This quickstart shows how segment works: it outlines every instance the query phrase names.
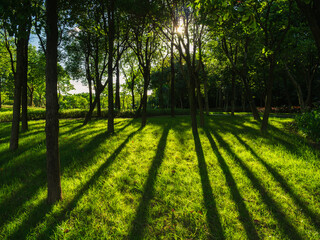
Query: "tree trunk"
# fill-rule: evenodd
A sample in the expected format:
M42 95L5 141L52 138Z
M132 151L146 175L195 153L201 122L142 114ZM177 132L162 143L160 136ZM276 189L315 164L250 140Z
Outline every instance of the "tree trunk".
M234 116L235 108L235 97L236 93L235 86L235 73L236 72L232 71L232 88L231 92L232 90L231 99L231 116Z
M120 110L121 106L120 108L120 75L119 60L117 60L116 67L116 90L115 107L116 109ZM118 49L117 50L119 56L119 43L118 45Z
M287 102L290 109L292 108L292 103L288 89L287 78L285 77L283 78L284 82L285 94L286 94Z
M114 130L114 105L113 100L114 102L113 93L113 51L114 47L115 29L114 8L114 1L110 1L110 8L108 8L109 33L108 40L109 53L108 54L108 106L108 132L113 134ZM120 97L119 100L118 104L120 105Z
M101 96L99 92L99 96L97 93L98 98L97 99L97 117L99 117L100 119L101 115L101 101L100 96Z
M164 108L164 104L163 89L163 84L161 83L159 90L159 105L160 109L163 109Z
M24 61L25 57L25 45L26 39L22 38L24 37L19 37L17 43L17 64L15 77L14 82L15 80L14 86L15 84L14 93L13 115L11 134L10 143L10 150L15 150L18 148L19 134L20 111L21 103L21 98L22 84L24 76L24 69L25 65ZM19 33L23 33L26 29L26 25L20 25L19 28Z
M260 122L261 121L260 116L255 103L254 99L253 99L250 87L247 81L247 79L242 78L242 81L244 85L245 94L247 98L251 111L255 120Z
M22 99L21 103L22 107L22 113L21 120L22 124L21 131L24 132L28 130L28 119L27 115L28 97L28 87L27 83L28 63L28 46L30 30L27 29L26 31L27 35L24 40L24 45L23 60L23 64L22 83L22 94L21 92Z
M132 81L131 89L132 99L132 109L135 109L135 103L134 90L134 86L135 76L133 76Z
M91 79L92 78L88 79L89 91L89 105L90 103L89 107L90 109L93 103L92 100L93 97L92 96L92 83Z
M189 87L188 86L189 98L190 112L191 120L192 130L194 134L196 134L198 133L197 126L196 111L195 94L195 82L193 76L192 78L192 74L188 74L189 79L188 83Z
M262 133L266 133L268 129L268 123L269 115L271 111L272 95L272 91L274 79L275 58L275 56L274 55L269 57L269 75L267 83L267 89L266 96L265 109L262 122L261 124L261 128L260 128Z
M147 104L147 92L150 76L150 68L149 64L147 64L147 68L144 71L144 87L143 91L142 108L142 118L141 127L145 127L146 125L147 118L146 114Z
M285 64L285 68L289 78L294 86L297 92L298 99L300 107L301 112L303 112L305 109L305 105L303 95L301 88L299 84L295 79L293 75L291 73L287 65L288 64Z
M170 61L171 67L171 87L170 91L171 107L171 116L174 117L175 115L175 74L174 57L174 25L173 23L173 27L171 39L171 46L170 53L171 57Z
M34 106L34 102L33 97L34 91L33 87L31 88L30 89L30 93L29 102L29 106Z
M100 100L100 93L98 92L96 92L95 100L94 101L91 105L89 110L85 118L83 125L85 125L91 120L93 111L95 107Z
M204 127L204 119L203 106L201 94L200 87L200 81L199 77L196 77L195 75L196 84L197 92L198 104L199 108L200 120L200 126L203 127Z
M46 131L47 163L47 172L48 190L47 201L51 204L62 199L60 176L60 167L59 144L59 128L58 109L59 107L57 93L57 56L58 34L58 30L57 23L58 19L57 8L57 1L53 0L47 0L46 5L47 38L46 65Z

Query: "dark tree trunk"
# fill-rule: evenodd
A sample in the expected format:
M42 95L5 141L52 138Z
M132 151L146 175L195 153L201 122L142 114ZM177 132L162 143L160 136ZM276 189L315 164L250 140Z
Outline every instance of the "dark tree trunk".
M289 93L288 88L287 78L285 77L283 78L284 84L285 92L287 100L288 105L291 110L292 104L291 98Z
M192 78L192 74L188 74L189 79L188 83L189 87L188 87L190 111L191 120L192 130L194 134L197 134L198 132L197 127L196 110L195 93L195 81L193 77Z
M20 111L21 103L21 96L22 86L24 75L24 69L25 65L24 61L25 57L25 49L26 39L20 36L18 39L17 44L17 64L15 78L14 98L13 111L13 116L11 133L10 144L10 150L15 150L18 148L19 134ZM19 28L19 33L21 34L26 31L26 26L24 25L20 25Z
M285 63L285 68L289 78L294 86L296 90L297 94L300 107L301 112L303 112L305 109L305 104L303 96L302 90L299 84L296 80L294 76L291 73L287 65Z
M47 0L46 5L47 38L46 65L46 131L47 163L47 172L48 190L47 201L51 204L62 199L60 176L60 167L59 144L59 125L58 112L57 81L57 55L58 33L57 20L58 22L57 5L57 1L53 0Z
M235 73L236 72L232 71L232 87L231 92L232 90L231 99L231 116L234 116L235 108L235 93L236 95L235 86Z
M141 127L145 127L146 125L147 118L146 114L147 106L147 93L150 77L150 64L147 63L147 66L145 70L144 68L144 87L143 92L142 105L141 103L142 109L142 118Z
M108 10L109 31L108 42L109 51L108 56L108 108L108 132L113 134L114 130L114 105L113 100L114 102L113 93L113 51L114 47L115 29L114 8L114 1L110 1L110 7ZM119 106L120 104L120 97L119 99Z
M116 109L120 110L121 106L120 105L120 74L119 59L118 59L116 63L116 90L115 107ZM117 54L119 55L119 46L118 44Z
M28 87L27 83L28 63L28 50L29 34L30 32L27 28L27 35L25 38L24 43L23 62L22 84L22 91L21 95L22 99L21 103L22 107L21 122L22 122L21 131L24 132L28 130L28 119L27 115L28 97Z
M160 109L163 109L164 108L164 104L163 89L163 84L161 84L159 90L159 105Z
M91 120L93 111L95 107L100 100L100 93L98 92L96 92L95 100L94 101L91 105L89 110L85 118L83 125L85 125Z
M171 107L171 116L174 117L175 115L175 74L174 57L174 36L172 33L171 40L171 47L170 51L171 57L170 61L171 67L171 87L170 91ZM172 32L174 32L174 26L173 24L173 28Z
M201 93L200 88L200 81L199 76L198 78L195 74L196 85L197 93L198 104L199 108L200 120L200 126L203 127L204 127L204 119L203 106Z
M34 101L33 97L34 91L33 87L31 88L30 89L30 93L29 102L29 106L34 106Z
M266 97L265 105L265 109L262 122L261 124L261 128L260 128L262 133L266 133L268 129L268 123L269 115L271 111L272 95L272 91L274 79L275 58L275 56L270 56L269 59L269 74L267 82Z
M101 113L101 102L100 95L101 97L100 93L98 94L97 95L98 99L97 97L97 104L96 102L97 108L97 117L101 117L102 116Z
M91 79L92 78L88 79L89 91L89 105L90 103L89 108L91 108L91 107L93 103L92 99L93 101L92 92L92 83Z
M132 99L132 109L135 109L135 103L134 90L134 86L135 76L133 76L132 81L131 89Z

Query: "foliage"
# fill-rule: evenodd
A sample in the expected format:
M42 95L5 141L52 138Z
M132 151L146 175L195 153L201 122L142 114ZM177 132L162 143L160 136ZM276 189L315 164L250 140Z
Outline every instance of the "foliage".
M306 112L303 113L299 115L297 115L295 119L298 127L300 130L315 141L320 142L320 108Z

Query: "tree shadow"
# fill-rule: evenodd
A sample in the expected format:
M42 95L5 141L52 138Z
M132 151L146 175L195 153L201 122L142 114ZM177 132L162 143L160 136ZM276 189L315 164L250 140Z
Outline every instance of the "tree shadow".
M42 159L45 159L45 153L32 154L33 156L31 168L26 171L21 171L21 169L24 165L19 164L20 168L15 168L15 171L23 172L21 176L16 176L16 174L10 174L14 176L13 180L19 178L23 185L13 192L6 199L1 202L0 209L1 214L0 221L0 229L4 226L7 221L14 217L24 203L32 199L32 198L40 188L45 187L46 182L45 163ZM92 156L97 148L108 138L114 135L103 132L93 137L81 150L85 149L84 153L81 153L81 157L77 159L76 165L71 167L73 172L78 171L85 165L92 164ZM62 172L70 166L74 162L73 158L68 157L68 150L77 148L80 153L79 144L82 140L82 139L78 137L76 142L72 141L64 144L61 148L61 170ZM16 236L23 236L24 230L27 234L31 227L28 226L35 226L33 216L41 216L37 222L40 222L48 211L43 211L48 208L36 206L32 211L29 218L23 222L20 229L25 229L23 230L17 230L18 234L12 233ZM133 122L131 121L118 130L117 132L123 130ZM12 179L9 175L3 179ZM91 157L91 161L87 160ZM32 174L30 176L25 174Z
M297 206L302 210L306 216L310 218L314 227L316 227L319 232L320 232L320 215L314 212L308 207L308 203L302 200L289 185L282 175L277 172L273 167L266 162L260 157L257 154L253 149L238 136L234 135L235 137L246 149L248 151L269 171L274 178L280 185L290 196L294 201Z
M208 174L207 165L205 161L204 155L200 140L198 133L193 134L194 138L195 146L198 162L198 166L201 180L204 203L207 210L207 215L206 213L207 221L210 233L212 239L225 239L224 232L221 223L220 219L220 215L217 209L216 202L213 196L213 193Z
M139 204L136 214L131 226L130 232L127 239L142 239L144 235L144 230L147 224L147 217L148 217L150 201L154 198L154 185L157 177L158 171L162 163L168 135L169 131L169 127L165 126L163 130L162 135L159 141L156 154L149 169L148 173L148 177L145 183L142 197Z
M47 228L42 231L37 237L39 239L48 239L51 232L55 230L55 227L67 218L68 213L72 211L76 206L78 202L81 198L96 181L102 176L105 172L114 162L116 158L121 151L133 136L138 133L142 129L140 128L129 135L122 143L112 154L99 168L89 180L78 190L76 195L72 199L63 209L49 218L47 224L46 223ZM19 238L24 239L26 238L30 230L38 225L43 219L49 211L50 211L51 207L46 207L42 209L37 205L31 212L28 217L21 225L17 230L10 235L10 238L15 239ZM103 133L96 136L96 138L101 139L101 136L107 133Z
M223 158L216 145L208 129L205 129L205 131L206 135L217 158L221 168L222 169L224 174L234 202L236 203L239 212L240 218L240 220L246 232L248 239L260 239L254 225L253 221L241 195L237 187L236 181L234 179L227 164Z
M281 209L281 206L275 201L273 199L268 192L262 185L260 181L254 174L235 153L230 147L222 138L220 135L215 132L211 132L221 147L223 147L232 158L242 169L246 176L250 179L253 186L260 194L262 200L268 208L277 221L283 232L283 233L287 235L289 239L297 239L302 240L303 238L296 228L290 223L290 221L285 214Z

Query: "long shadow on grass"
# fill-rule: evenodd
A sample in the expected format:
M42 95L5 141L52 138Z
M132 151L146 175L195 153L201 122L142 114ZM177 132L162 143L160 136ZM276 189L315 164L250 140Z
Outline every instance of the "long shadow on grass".
M220 135L213 131L212 133L221 147L222 147L227 151L229 155L234 157L234 161L241 167L245 174L251 181L254 188L259 191L263 201L277 221L283 232L285 234L291 239L297 239L302 240L303 238L297 230L290 222L290 221L282 210L278 203L274 201L266 189L261 185L260 181L244 163L235 153L230 147L222 138Z
M51 217L49 221L47 224L47 228L41 233L38 236L39 239L45 238L48 239L50 235L55 229L57 225L58 225L68 217L68 213L72 211L76 206L78 202L81 198L88 190L92 185L96 183L98 179L102 176L107 178L107 174L104 172L115 162L116 158L132 137L133 137L143 128L139 128L139 129L131 133L113 153L99 168L89 180L79 189L77 193L67 205L63 209L63 210Z
M163 131L161 138L158 144L157 151L150 168L148 172L148 177L144 186L143 194L134 219L132 223L131 229L128 238L131 239L143 239L144 231L147 224L147 219L149 210L149 206L150 202L154 196L154 186L157 176L158 171L163 159L166 145L167 138L169 131L169 127L166 126Z
M238 117L227 121L224 119L215 119L215 122L211 122L221 130L225 132L234 132L235 129L252 139L256 138L261 137L268 140L270 145L280 144L293 155L302 157L305 153L300 149L298 145L301 145L301 142L304 142L303 138L296 136L292 137L289 133L285 133L285 132L270 124L269 127L269 132L266 136L262 136L259 128L256 128L244 125L244 123L249 119L241 118L243 117ZM255 122L250 122L255 126L259 127L259 123ZM300 143L296 140L298 139Z
M303 211L306 216L310 218L315 228L316 227L320 232L320 218L319 214L315 213L307 206L309 204L304 201L300 199L300 198L288 184L282 175L281 175L270 165L266 162L260 157L257 154L253 149L238 136L234 135L235 137L246 149L248 151L269 171L277 182L278 182L285 191L285 192L289 194L292 199L294 200L295 204L299 206L299 208Z
M205 160L203 151L198 133L193 133L194 137L195 147L197 155L199 171L202 185L202 189L204 201L205 206L207 210L207 221L210 233L213 239L225 239L224 232L220 221L220 217L219 213L217 209L216 202L213 196L213 193L208 174L207 166Z
M237 206L240 215L240 219L245 229L248 239L259 239L259 237L254 225L252 219L248 210L247 209L243 199L238 189L235 181L230 171L228 166L223 158L216 145L208 129L205 129L205 132L213 150L217 158L221 168L222 169L224 174L233 199Z
M33 197L33 196L41 187L45 187L46 179L45 169L45 165L43 165L43 168L39 167L39 162L45 158L45 154L38 154L33 160L34 162L38 162L38 164L35 164L35 171L40 168L41 172L40 173L28 178L24 185L17 190L9 197L2 202L0 206L0 212L2 213L0 219L0 230L9 219L15 217L15 215L19 210L22 205ZM47 207L39 207L41 204L35 207L30 213L28 218L27 218L21 223L21 227L15 232L12 233L14 237L11 239L17 239L19 238L24 239L32 227L35 227L49 211L51 209ZM92 138L84 148L87 150L85 154L82 154L81 160L76 163L80 166L82 162L88 164L87 155L92 157L92 153L94 153L96 148L105 140L112 135L108 135L104 132L99 134ZM72 158L65 158L68 160L65 162L61 162L62 170L68 167L71 163ZM119 147L109 159L116 156L120 148L124 146L128 139L134 133L130 134L126 141ZM70 143L63 146L67 149L72 149L78 145L73 142ZM128 126L132 121L131 121L119 130L117 132L122 130ZM63 153L62 156L61 160L64 159ZM110 159L105 163L110 162Z

